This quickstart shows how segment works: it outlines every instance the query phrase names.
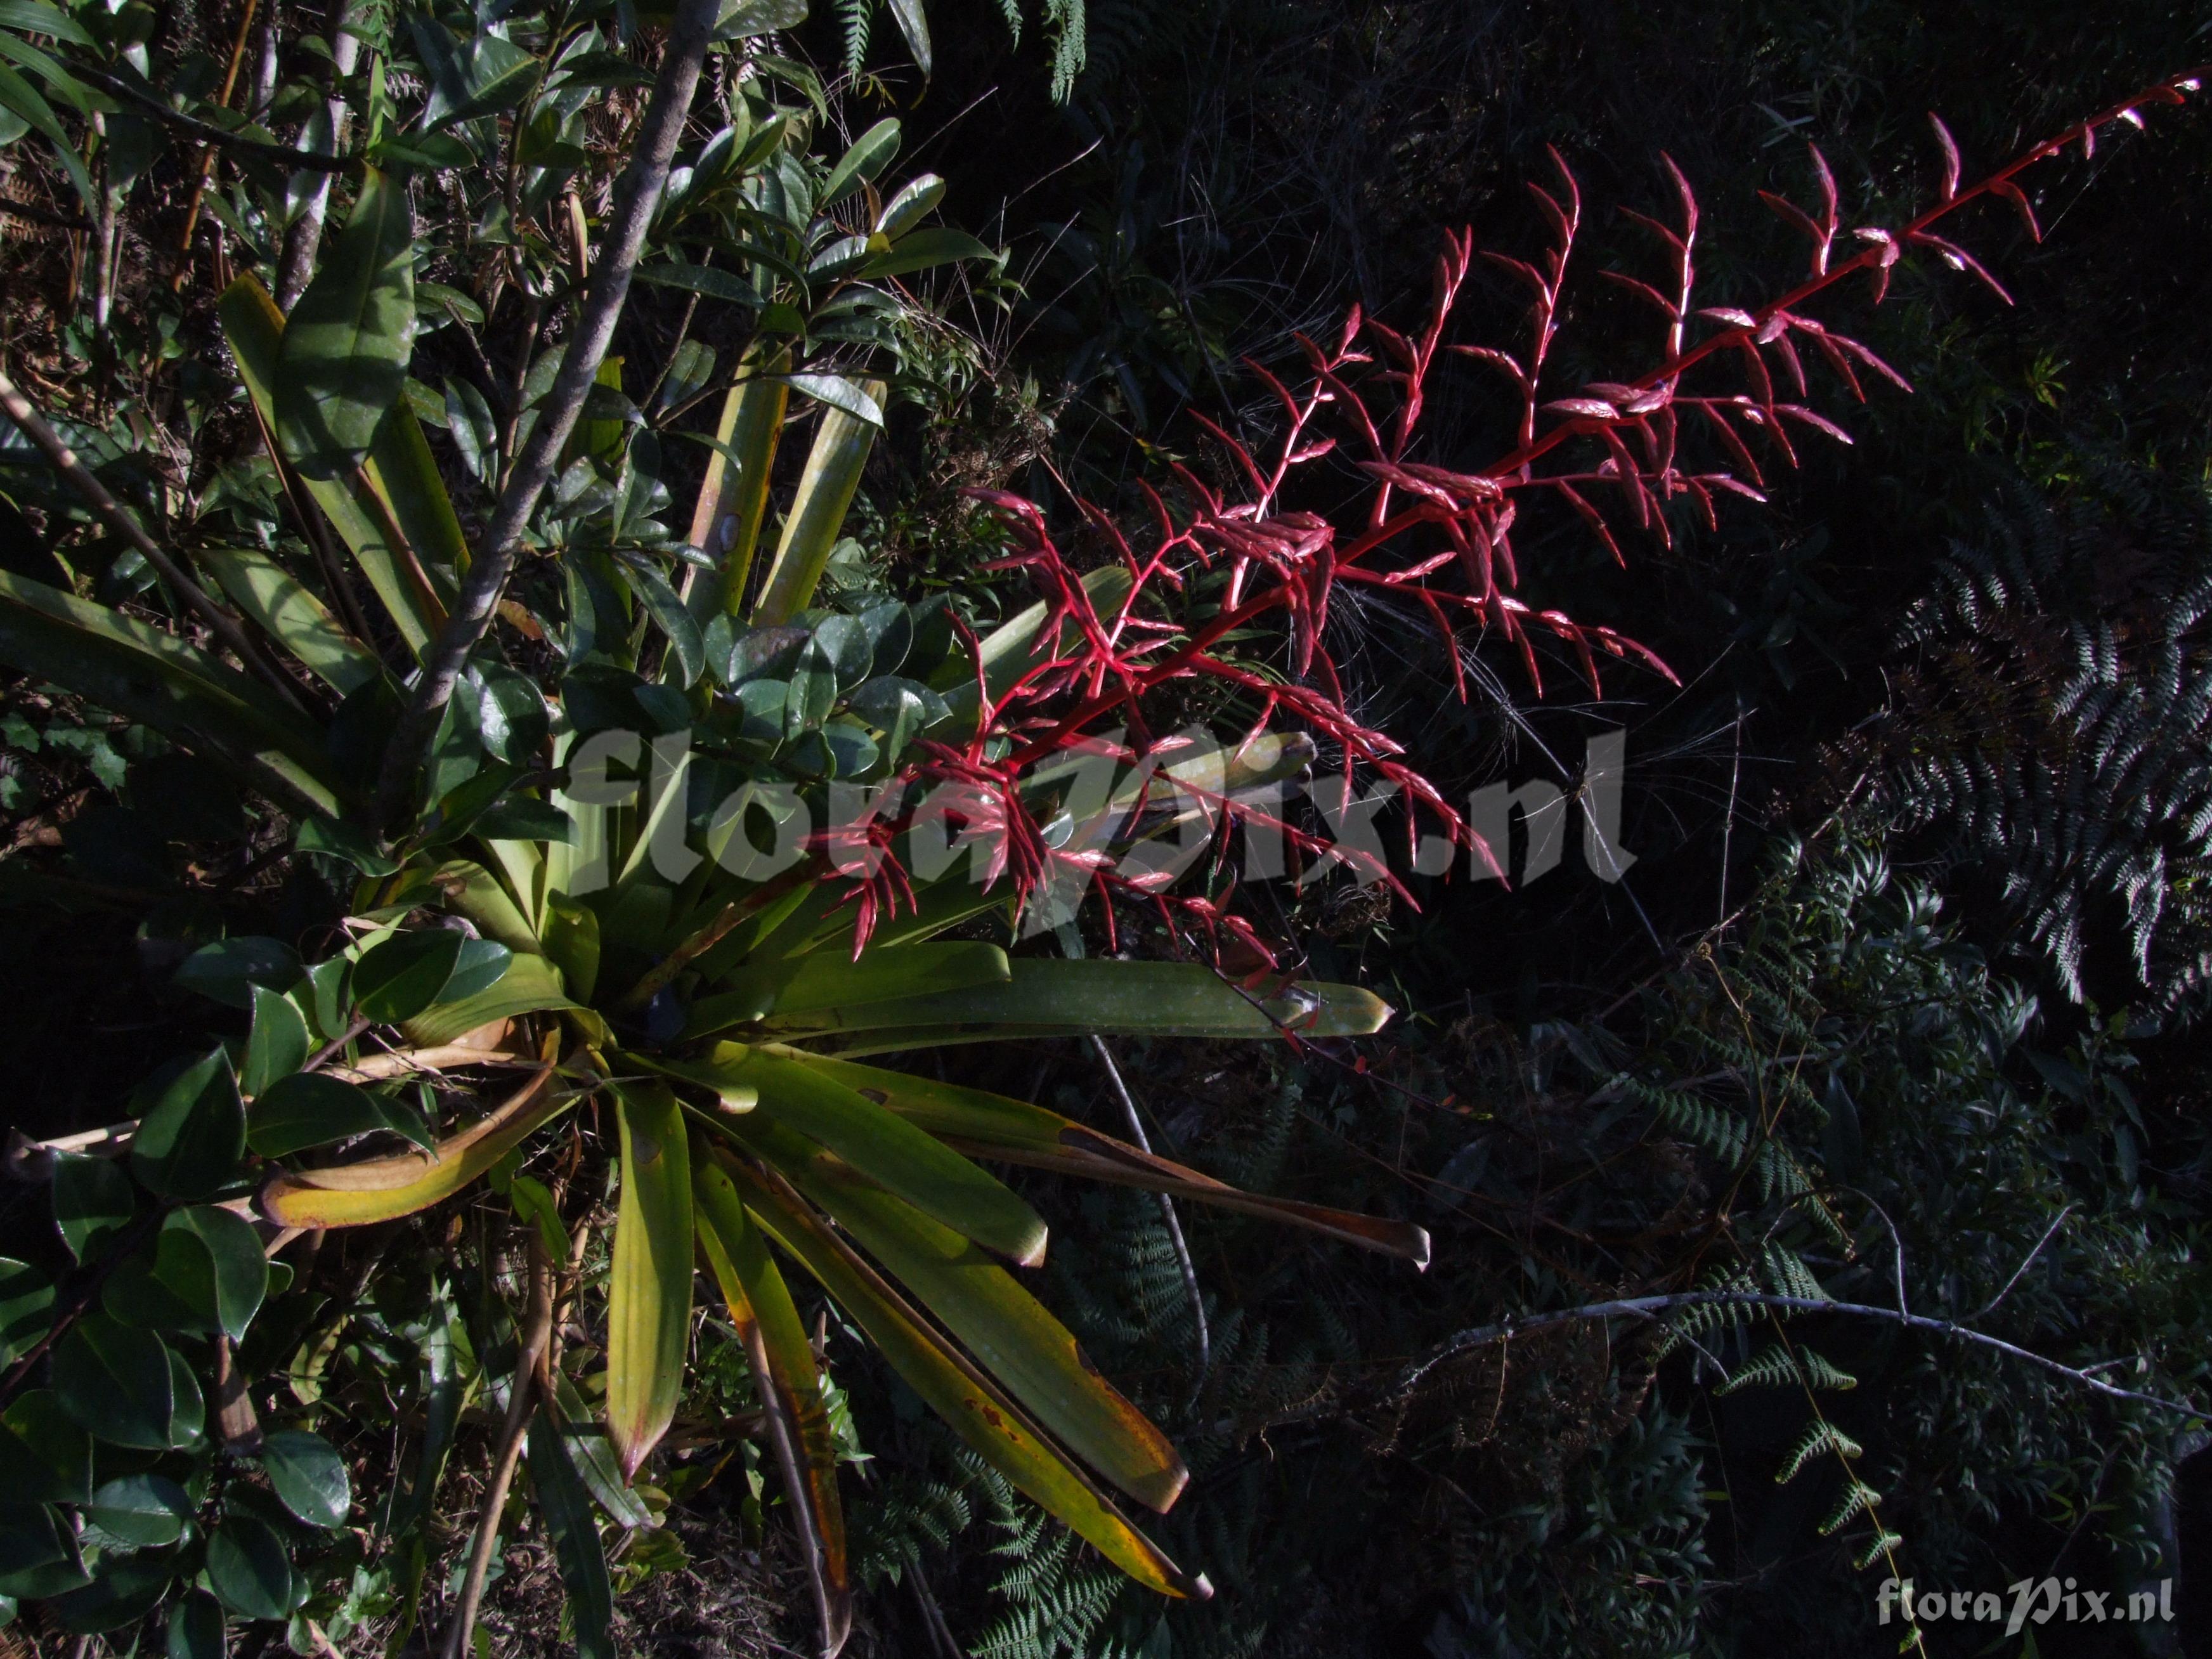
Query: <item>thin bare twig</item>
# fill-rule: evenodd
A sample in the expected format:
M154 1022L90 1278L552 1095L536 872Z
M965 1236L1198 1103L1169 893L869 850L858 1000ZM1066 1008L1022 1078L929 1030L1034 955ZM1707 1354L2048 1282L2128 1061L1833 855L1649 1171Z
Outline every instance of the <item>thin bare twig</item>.
M2104 1395L2193 1419L2212 1418L2212 1413L2188 1403L2120 1388L2075 1367L1954 1322L1867 1304L1760 1292L1715 1291L1682 1292L1622 1299L1530 1315L1466 1331L1449 1338L1401 1377L1389 1397L1402 1400L1433 1367L1457 1354L1531 1330L1558 1324L1622 1317L1651 1318L1674 1310L1698 1306L1743 1306L1868 1318L1943 1335L1999 1352Z
M258 672L295 710L304 711L292 685L263 662L240 624L179 568L82 461L4 372L0 372L0 407L109 528L135 549L209 628L215 636L250 669Z
M472 652L486 633L513 570L525 526L549 483L612 341L686 120L719 12L720 0L680 0L652 94L569 345L527 441L514 466L452 613L425 659L419 689L388 742L374 806L380 824L388 824L399 813L414 783L421 753Z
M2070 1201L2054 1218L2039 1240L1996 1295L1972 1316L1978 1318L1984 1316L1996 1309L2008 1295L2057 1231L2065 1220L2080 1206Z
M553 1323L554 1303L550 1268L534 1231L526 1236L529 1276L529 1304L517 1353L505 1423L480 1511L474 1544L459 1602L447 1632L443 1659L466 1659L472 1650L472 1636L506 1500L522 1449L525 1434L540 1398L538 1373L548 1352Z
M1198 1360L1191 1399L1194 1404L1210 1370L1210 1335L1206 1316L1194 1267L1172 1198L1164 1192L1154 1194L1173 1248L1194 1323ZM1149 1154L1151 1147L1136 1105L1103 1037L1092 1033L1088 1039L1123 1112L1133 1143Z

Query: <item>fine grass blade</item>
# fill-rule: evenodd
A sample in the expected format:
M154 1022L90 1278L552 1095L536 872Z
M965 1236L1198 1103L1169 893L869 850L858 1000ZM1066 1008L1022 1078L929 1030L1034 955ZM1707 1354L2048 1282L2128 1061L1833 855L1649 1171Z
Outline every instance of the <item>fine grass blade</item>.
M727 1172L712 1161L702 1142L694 1139L694 1209L699 1242L746 1351L793 1507L799 1517L826 1655L836 1655L847 1639L851 1620L849 1561L842 1506L836 1483L836 1452L817 1359L790 1292L750 1219Z
M672 1423L681 1390L691 1306L694 1234L688 1134L681 1106L665 1085L648 1081L611 1084L618 1108L623 1170L609 1290L606 1425L626 1481L631 1479Z
M1046 1224L1024 1200L972 1161L848 1087L787 1056L724 1043L705 1062L670 1062L672 1073L716 1089L757 1097L750 1115L781 1125L832 1152L851 1167L955 1232L1027 1267L1042 1261L1048 1237Z
M784 624L810 604L839 537L878 427L847 410L823 404L819 425L752 620L757 626ZM885 394L882 382L860 382L860 389L878 405Z
M887 1281L823 1224L787 1183L717 1151L716 1164L729 1173L749 1211L772 1237L801 1262L864 1331L907 1383L985 1461L1132 1577L1164 1595L1204 1600L1212 1592L1203 1575L1187 1574L1121 1516L1092 1480L1058 1449L1003 1390L935 1331Z
M439 1143L431 1153L413 1150L391 1157L332 1168L296 1172L279 1170L265 1181L256 1200L262 1214L280 1225L307 1229L353 1226L392 1219L429 1207L465 1188L532 1133L570 1104L572 1097L553 1088L554 1071L550 1065L540 1069L507 1102L469 1128Z
M719 1127L749 1145L846 1231L946 1328L1060 1443L1127 1493L1162 1514L1170 1509L1188 1480L1188 1469L1161 1431L1090 1365L1068 1330L1003 1268L964 1238L865 1179L817 1145L757 1115Z

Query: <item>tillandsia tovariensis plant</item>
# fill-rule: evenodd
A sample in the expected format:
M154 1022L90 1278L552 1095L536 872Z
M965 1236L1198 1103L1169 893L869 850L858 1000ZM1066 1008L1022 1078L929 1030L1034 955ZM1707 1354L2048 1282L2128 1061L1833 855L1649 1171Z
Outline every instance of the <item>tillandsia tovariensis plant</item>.
M847 531L904 346L935 324L896 282L988 251L923 222L942 185L880 185L897 145L884 123L825 166L789 66L743 44L783 15L683 0L653 42L580 13L517 39L486 19L412 15L346 82L356 149L335 135L307 187L276 174L267 143L155 95L113 42L15 0L84 61L37 53L39 72L218 148L241 177L217 216L235 409L262 447L228 484L264 533L207 495L159 537L117 501L11 381L9 411L137 564L109 593L0 572L0 659L141 722L229 769L293 825L295 851L350 866L343 946L312 965L273 940L226 939L185 962L178 979L251 1013L242 1041L149 1085L136 1123L54 1167L65 1237L87 1266L62 1288L17 1273L5 1456L34 1455L44 1423L142 1454L152 1511L91 1482L91 1452L41 1478L34 1520L11 1521L2 1592L50 1598L87 1631L167 1607L176 1651L241 1618L307 1618L280 1515L210 1456L194 1362L205 1351L221 1434L237 1458L256 1455L292 1524L331 1526L347 1512L342 1482L293 1488L334 1460L256 1422L235 1353L273 1283L245 1213L270 1231L265 1255L416 1216L484 1183L510 1217L523 1260L520 1315L504 1308L468 1340L498 1410L497 1452L446 1651L467 1652L511 1481L526 1455L581 1649L611 1652L609 1566L593 1506L624 1527L647 1525L637 1480L678 1419L702 1264L749 1364L808 1563L825 1652L851 1620L832 1392L786 1273L796 1263L977 1455L1139 1582L1168 1595L1205 1595L1116 1505L1173 1504L1187 1474L1174 1449L1010 1271L1042 1259L1047 1228L987 1164L1081 1176L1269 1216L1419 1264L1426 1236L1406 1223L1242 1192L1033 1104L878 1063L888 1055L1008 1038L1130 1034L1283 1040L1311 1046L1372 1033L1391 1012L1353 987L1308 983L1234 907L1231 831L1392 879L1353 836L1334 842L1283 804L1327 750L1336 777L1310 786L1340 830L1363 775L1404 793L1417 867L1460 846L1488 855L1393 740L1346 709L1326 639L1333 588L1352 580L1461 626L1495 628L1534 673L1532 629L1560 641L1595 678L1595 651L1664 666L1613 631L1516 597L1515 516L1547 499L1584 519L1607 543L1629 517L1662 538L1685 506L1757 495L1753 438L1836 428L1774 381L1803 386L1807 342L1858 392L1864 349L1801 308L1856 269L1884 283L1916 246L1979 270L1933 227L1983 194L2027 201L2014 178L2056 142L1969 191L1947 139L1943 200L1838 260L1839 209L1788 210L1814 239L1811 278L1691 342L1696 205L1655 228L1670 256L1668 288L1632 283L1666 325L1659 365L1560 397L1543 384L1580 217L1572 178L1540 195L1559 240L1540 265L1504 261L1534 295L1534 337L1520 356L1445 338L1473 256L1455 238L1438 269L1437 304L1418 336L1355 314L1284 411L1279 455L1267 465L1217 428L1234 471L1218 485L1181 473L1139 555L1119 525L1083 509L1109 556L1086 574L1060 553L1039 507L987 495L1004 555L985 570L1021 571L1040 596L986 631L955 599L913 603L880 592ZM1425 459L1421 411L1441 354L1474 356L1510 376L1523 405L1505 458L1468 471ZM612 352L637 283L689 295L676 344L650 378ZM449 1363L426 1411L423 1460L381 1508L403 1539L434 1493L459 1407ZM472 289L419 279L428 204L501 252ZM719 389L711 453L679 534L663 438ZM1340 522L1286 497L1346 439L1367 483L1353 521ZM1084 957L1087 897L1110 951L1127 917L1150 919L1178 959ZM423 318L454 330L461 372L428 384ZM521 325L518 373L493 373L473 330ZM2169 82L2071 131L2063 143L2179 99ZM1727 356L1749 390L1707 393L1691 369ZM1721 459L1682 459L1686 410L1710 432ZM810 409L816 426L794 481L781 446ZM591 1218L603 1195L616 1206L602 1276ZM708 64L720 121L696 109Z

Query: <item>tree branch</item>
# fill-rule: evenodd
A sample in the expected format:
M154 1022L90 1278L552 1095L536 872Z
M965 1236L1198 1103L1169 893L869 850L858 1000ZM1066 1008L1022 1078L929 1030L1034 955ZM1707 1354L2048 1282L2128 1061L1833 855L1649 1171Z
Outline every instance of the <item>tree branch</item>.
M514 568L523 531L554 473L613 338L688 114L717 17L719 0L680 0L632 160L622 182L605 244L593 268L576 329L530 437L514 465L452 613L425 659L418 689L386 748L374 808L378 829L388 823L405 807L421 753L471 653L486 632Z
M264 662L239 623L179 567L79 459L4 372L0 372L0 407L109 528L137 551L223 644L240 658L240 663L271 684L295 711L305 712L293 686Z
M539 1376L549 1350L553 1322L554 1301L550 1268L533 1229L526 1236L530 1281L526 1323L521 1331L501 1437L482 1504L473 1547L459 1599L444 1644L444 1659L466 1659L472 1650L472 1636L506 1500L521 1452L526 1431L538 1403Z
M1868 1304L1765 1293L1738 1291L1691 1291L1617 1300L1535 1314L1465 1331L1449 1339L1401 1377L1389 1398L1402 1401L1434 1366L1460 1353L1533 1330L1559 1324L1629 1316L1650 1319L1671 1310L1703 1305L1738 1305L1866 1318L1936 1334L1999 1352L2104 1395L2193 1419L2212 1418L2212 1413L2191 1405L2118 1387L2081 1370L1989 1334L1948 1321Z

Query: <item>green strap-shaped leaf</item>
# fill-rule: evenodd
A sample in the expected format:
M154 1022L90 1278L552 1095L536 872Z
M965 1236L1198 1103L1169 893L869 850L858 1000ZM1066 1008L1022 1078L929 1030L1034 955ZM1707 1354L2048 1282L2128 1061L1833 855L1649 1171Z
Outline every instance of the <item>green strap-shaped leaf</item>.
M856 962L835 951L817 951L804 957L737 970L722 980L726 988L692 1004L686 1024L686 1036L702 1036L733 1024L777 1014L795 1017L837 1007L905 998L920 994L1006 982L1012 976L1007 959L1000 947L981 940L890 947L872 945Z
M884 1105L886 1109L972 1156L1153 1191L1268 1218L1426 1267L1431 1243L1425 1229L1407 1223L1243 1190L1097 1131L1048 1109L981 1090L823 1056L806 1054L802 1063ZM767 1052L798 1054L799 1051L769 1045Z
M244 781L283 803L336 816L343 811L344 792L314 727L264 687L201 650L151 625L45 584L0 570L0 662L68 688L116 714L143 722L235 773Z
M575 1009L580 1006L564 994L559 972L542 956L517 954L513 957L501 978L488 988L456 1000L438 1003L404 1022L400 1028L410 1042L427 1048L448 1043L494 1021L531 1012Z
M48 102L27 80L12 70L0 64L0 106L7 107L50 140L66 173L90 214L97 217L101 211L100 198L82 160Z
M708 461L689 532L690 542L718 561L712 576L695 582L690 601L693 613L702 623L717 613L736 614L742 606L767 502L775 456L783 426L790 388L781 377L791 368L787 346L747 356L739 368L742 377L726 394L717 428L715 447Z
M762 1112L717 1124L724 1133L749 1145L839 1224L964 1345L969 1353L1063 1444L1122 1491L1163 1514L1171 1507L1188 1480L1188 1469L1161 1430L1090 1366L1069 1331L1005 1269L956 1232L856 1174L830 1153Z
M1394 1011L1363 988L1311 981L1249 994L1200 963L1018 958L1009 981L900 1000L771 1016L763 1027L792 1040L823 1038L830 1051L854 1055L918 1046L1051 1035L1119 1034L1229 1039L1272 1037L1286 1032L1310 1037L1365 1036L1380 1029Z
M826 1652L842 1648L850 1623L849 1558L836 1477L836 1449L817 1360L789 1290L749 1218L728 1173L705 1154L704 1143L694 1138L694 1210L701 1250L716 1279L754 1370L756 1384L794 1510L801 1516Z
M845 410L825 406L757 605L751 622L761 626L785 623L810 604L839 537L878 427ZM879 406L886 392L881 381L860 382L860 389Z
M195 554L239 609L283 645L306 667L343 696L377 678L382 669L374 652L348 634L317 596L265 554L246 549L202 549Z
M788 1127L835 1152L854 1168L953 1231L1024 1265L1035 1265L1043 1259L1048 1235L1045 1223L1026 1202L981 1168L868 1098L792 1058L735 1044L723 1044L704 1062L672 1062L667 1068L677 1075L717 1088L756 1093L755 1115Z
M667 1086L650 1082L612 1084L620 1125L622 1178L609 1290L606 1425L626 1480L631 1478L666 1431L680 1396L691 1305L694 1235L688 1133L682 1108Z
M368 167L351 215L288 319L277 362L274 404L276 434L288 455L307 478L344 477L367 459L380 424L402 398L416 322L412 211L406 184Z
M301 484L343 539L410 650L417 658L445 623L444 609L428 575L416 568L398 534L398 517L350 479L301 479ZM234 280L217 305L227 339L265 434L275 442L274 400L286 323L267 291L250 275ZM387 453L386 446L406 441L392 435L415 419L403 403L379 430L374 471L390 487L398 480L422 488L403 453Z
M891 1366L984 1460L1137 1581L1167 1595L1203 1599L1212 1594L1203 1575L1187 1574L1123 1517L1088 1475L1060 1451L999 1386L933 1330L889 1283L823 1224L789 1187L718 1151L716 1156L756 1220L806 1268L867 1334Z
M539 1512L551 1537L568 1601L579 1659L614 1659L615 1650L611 1637L612 1590L591 1498L572 1461L554 1416L543 1409L532 1418L528 1434L528 1466Z

